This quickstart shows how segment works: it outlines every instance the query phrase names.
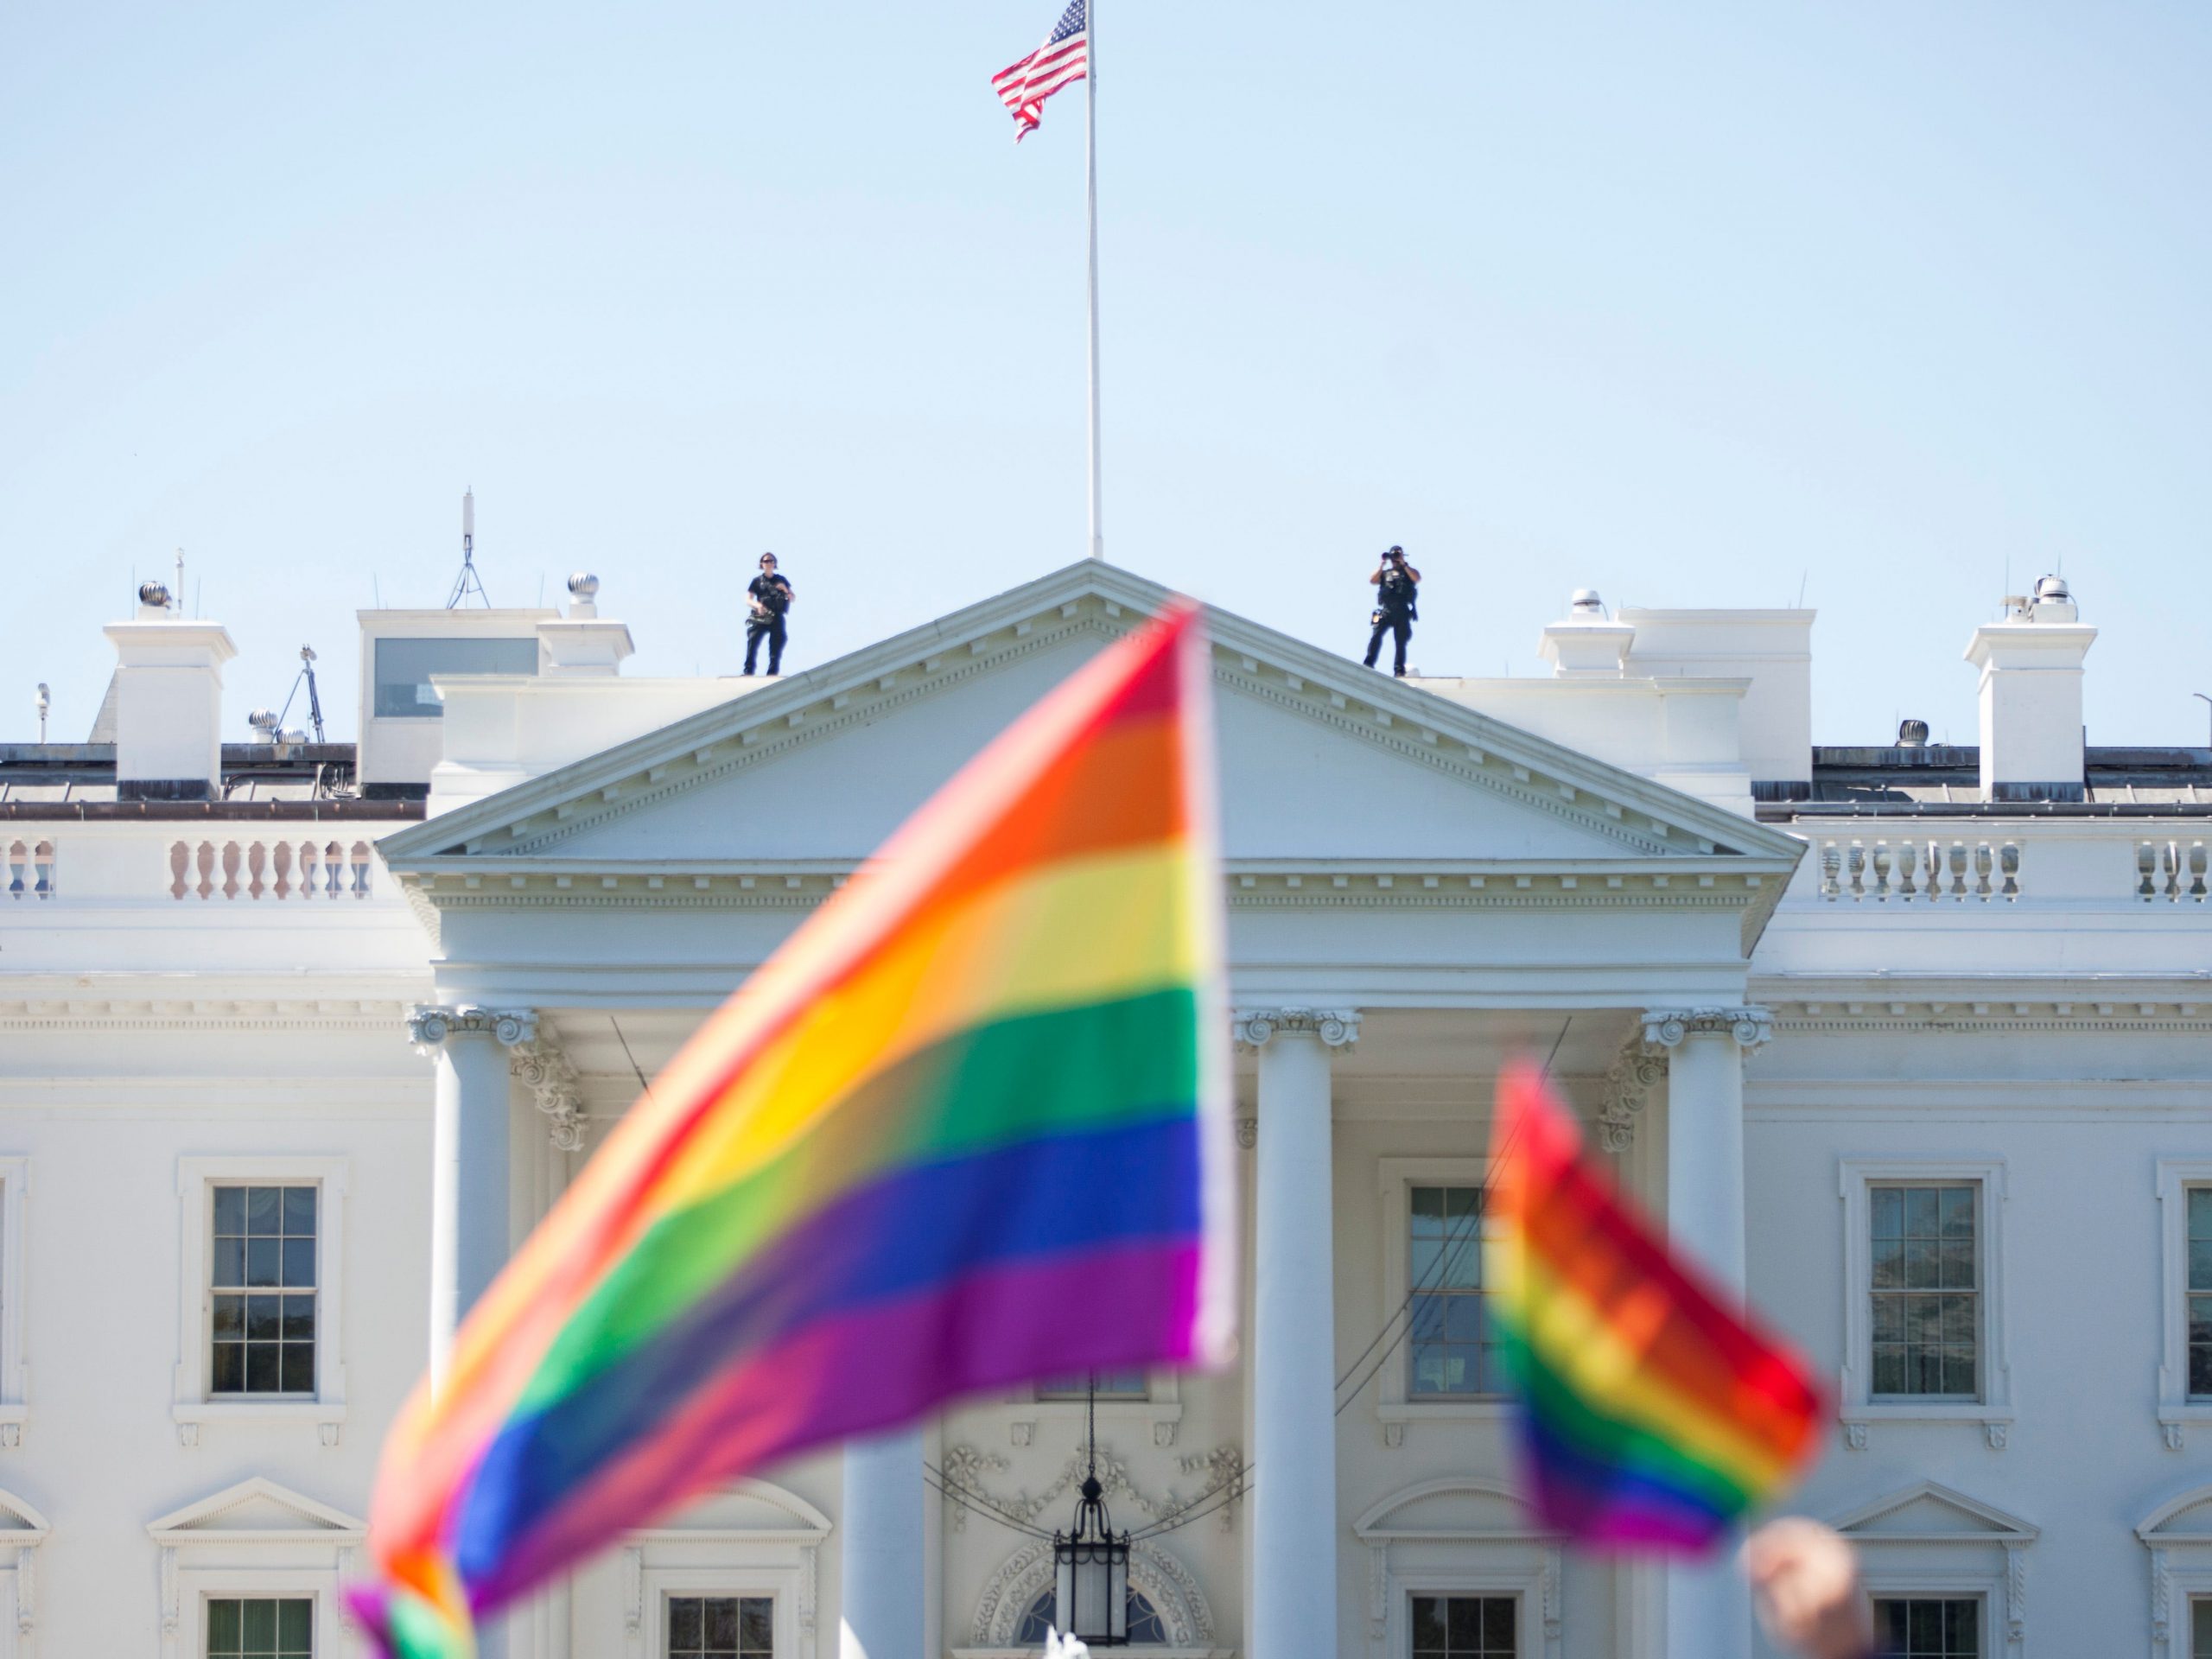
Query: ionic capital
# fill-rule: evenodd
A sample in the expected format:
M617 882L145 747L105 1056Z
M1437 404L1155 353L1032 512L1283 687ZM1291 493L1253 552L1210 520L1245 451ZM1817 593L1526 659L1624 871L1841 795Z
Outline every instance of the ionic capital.
M452 1006L425 1005L416 1007L407 1016L409 1039L420 1055L429 1056L451 1038L462 1035L488 1035L508 1048L534 1040L537 1032L537 1015L533 1010L488 1009L473 1005Z
M1772 1035L1772 1013L1764 1006L1749 1006L1648 1009L1642 1016L1643 1040L1649 1046L1672 1050L1691 1034L1726 1034L1745 1050L1753 1050L1768 1041Z
M1294 1007L1238 1010L1232 1020L1236 1041L1255 1049L1262 1047L1279 1033L1294 1032L1313 1034L1329 1049L1349 1048L1357 1041L1362 1018L1357 1011Z

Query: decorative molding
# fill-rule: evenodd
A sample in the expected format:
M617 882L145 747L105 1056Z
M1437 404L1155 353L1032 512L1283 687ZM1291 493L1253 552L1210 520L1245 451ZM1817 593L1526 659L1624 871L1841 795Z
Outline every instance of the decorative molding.
M29 1637L35 1630L37 1608L36 1560L38 1549L52 1531L49 1524L35 1508L12 1493L0 1489L0 1550L11 1557L0 1569L0 1583L12 1578L15 1592L15 1637ZM0 1653L12 1655L17 1651L16 1643L0 1634Z
M1647 1046L1666 1050L1676 1048L1690 1035L1729 1034L1743 1050L1754 1050L1770 1040L1773 1032L1772 1011L1760 1005L1649 1009L1642 1015L1643 1039Z
M2005 1420L1992 1418L1985 1421L1984 1427L1986 1441L1990 1450L2001 1451L2007 1447L2009 1426Z
M1131 1547L1129 1564L1129 1584L1147 1598L1166 1629L1169 1646L1185 1649L1205 1646L1214 1639L1214 1624L1209 1603L1193 1573L1159 1544L1139 1542ZM1012 1649L1024 1616L1038 1597L1052 1586L1053 1573L1052 1545L1042 1541L1027 1545L1005 1560L987 1581L978 1599L971 1626L972 1643L978 1648Z
M512 1046L509 1056L510 1073L531 1090L538 1110L548 1117L550 1144L563 1152L575 1152L583 1148L588 1128L588 1114L582 1099L581 1077L550 1025L541 1020L534 1036Z
M2020 987L1993 979L1963 994L1898 995L1884 990L1817 999L1772 1000L1773 1029L1782 1035L1858 1034L1900 1032L1929 1034L2056 1034L2212 1035L2212 994L2199 1000L2178 1000L2170 994L2117 998L2107 989L2093 997L2043 995L2024 998L2016 995Z
M1668 1074L1667 1050L1651 1051L1641 1035L1630 1036L1608 1070L1602 1085L1604 1104L1599 1115L1600 1141L1606 1151L1617 1154L1625 1153L1632 1145L1637 1128L1651 1091Z
M315 1605L313 1650L334 1653L340 1649L340 1591L350 1563L366 1541L365 1522L259 1476L232 1485L149 1523L147 1531L158 1553L162 1656L200 1655L200 1633L194 1624L205 1595L273 1595L311 1598ZM257 1505L276 1512L238 1525L237 1512Z
M2025 1645L2027 1605L2026 1551L2039 1537L2039 1529L2011 1514L1929 1479L1872 1501L1833 1520L1831 1526L1850 1537L1860 1554L1868 1585L1874 1595L1977 1591L1984 1593L1993 1631L2002 1631L2007 1659L2020 1659ZM1945 1523L1884 1527L1879 1524L1923 1502L1946 1511ZM1961 1548L2002 1551L2001 1568L1992 1555L1983 1554L1984 1567L1963 1566Z
M1847 1421L1843 1426L1847 1447L1853 1452L1865 1452L1868 1447L1868 1425L1864 1420Z
M1206 1482L1201 1497L1227 1491L1232 1495L1219 1510L1218 1530L1226 1533L1233 1531L1242 1499L1246 1465L1241 1449L1226 1442L1209 1452L1187 1455L1179 1460L1185 1473L1204 1474Z
M487 1035L510 1049L536 1040L537 1016L533 1010L491 1009L474 1005L417 1005L406 1016L409 1039L418 1053L427 1058L451 1038L460 1035Z
M1361 1024L1361 1014L1352 1010L1286 1007L1238 1011L1232 1019L1236 1041L1256 1051L1281 1032L1311 1033L1331 1049L1348 1048L1357 1043Z
M0 999L0 1029L27 1032L86 1029L143 1032L271 1033L388 1031L393 1011L406 1005L398 1000L386 1001L198 997L190 998L45 997Z
M1353 1523L1354 1536L1367 1548L1367 1628L1369 1651L1377 1656L1407 1650L1408 1588L1419 1587L1426 1592L1515 1592L1542 1632L1541 1645L1523 1645L1520 1652L1559 1659L1562 1652L1564 1541L1560 1535L1522 1524L1520 1503L1510 1488L1497 1482L1465 1476L1447 1476L1419 1482L1377 1501ZM1510 1521L1503 1526L1388 1525L1399 1512L1427 1499L1446 1497L1472 1497L1494 1503Z
M1240 1116L1235 1119L1235 1136L1237 1145L1247 1151L1255 1148L1258 1136L1258 1123L1255 1116Z
M1080 1443L1052 1482L1033 1496L1025 1487L1010 1497L993 1493L983 1482L985 1472L1006 1468L1005 1459L963 1442L945 1448L939 1463L947 1502L957 1510L963 1502L989 1510L1019 1526L1032 1526L1056 1501L1078 1489L1089 1471L1090 1448ZM1224 1478L1236 1484L1241 1497L1242 1453L1226 1444L1211 1452L1185 1456L1179 1460L1185 1472L1206 1471L1211 1477L1205 1488L1187 1497L1173 1487L1156 1497L1135 1485L1127 1460L1115 1452L1109 1443L1101 1440L1096 1450L1096 1474L1107 1499L1124 1499L1158 1522L1173 1522L1219 1495ZM1234 1499L1222 1510L1224 1530L1233 1526ZM964 1521L956 1518L954 1530L964 1530Z

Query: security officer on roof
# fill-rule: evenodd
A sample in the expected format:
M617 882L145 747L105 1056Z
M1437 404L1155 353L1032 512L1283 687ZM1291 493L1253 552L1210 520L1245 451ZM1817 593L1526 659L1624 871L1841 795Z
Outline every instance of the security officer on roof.
M1376 607L1370 617L1372 630L1363 664L1366 667L1376 668L1385 634L1395 637L1395 674L1402 678L1407 672L1407 652L1414 621L1418 619L1417 592L1421 573L1407 562L1402 548L1394 544L1384 553L1369 582L1378 588Z

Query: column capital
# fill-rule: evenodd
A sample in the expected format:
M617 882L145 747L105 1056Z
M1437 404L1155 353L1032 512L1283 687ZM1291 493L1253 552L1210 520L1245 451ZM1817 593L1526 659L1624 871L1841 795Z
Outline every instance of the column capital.
M535 1040L537 1033L537 1014L531 1009L492 1009L473 1005L419 1005L407 1014L408 1038L418 1053L428 1057L454 1035L486 1034L509 1048Z
M1236 1010L1232 1021L1236 1041L1257 1050L1281 1032L1299 1032L1315 1035L1327 1048L1349 1048L1357 1041L1362 1015L1355 1010L1283 1007Z
M1727 1034L1743 1049L1753 1050L1768 1041L1772 1034L1772 1014L1769 1008L1756 1005L1647 1009L1641 1017L1645 1045L1670 1051L1692 1034Z

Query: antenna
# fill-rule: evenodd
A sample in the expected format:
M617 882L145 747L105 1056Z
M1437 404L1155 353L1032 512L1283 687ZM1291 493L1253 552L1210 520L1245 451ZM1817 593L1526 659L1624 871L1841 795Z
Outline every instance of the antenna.
M327 741L313 665L318 658L310 646L302 645L299 653L302 666L282 709L267 719L266 729L277 736L271 741L282 741L282 723L303 681L309 695L309 720L318 745ZM250 718L249 723L262 730L264 725L262 716L267 711L260 711Z
M47 741L48 720L51 700L49 687L47 683L37 683L35 692L35 705L39 722L39 742L42 747Z
M175 580L172 591L181 613L182 606L182 601L185 592L184 579L185 561L182 548L176 549L175 563Z
M488 596L473 562L474 518L473 486L465 491L462 505L463 564L445 607L450 609L459 607L472 593L489 609Z

